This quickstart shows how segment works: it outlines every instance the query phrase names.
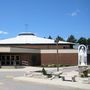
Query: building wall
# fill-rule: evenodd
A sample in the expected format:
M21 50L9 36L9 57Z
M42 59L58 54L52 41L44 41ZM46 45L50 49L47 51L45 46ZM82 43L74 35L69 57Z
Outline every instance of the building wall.
M55 49L44 49L40 50L40 53L30 53L32 52L28 53L12 53L14 52L10 53L8 52L4 53L0 53L0 58L3 56L5 56L6 60L8 55L9 57L10 55L10 61L13 55L14 56L16 57L17 56L21 57L20 58L20 65L27 65L31 66L29 65L36 66L37 66L45 64L45 65L52 64L64 64L73 65L77 65L78 63L78 51L73 49L58 49L58 61L57 58L57 50ZM87 61L89 65L90 63L90 53L88 51Z
M90 47L88 47L88 51L87 58L87 62L90 66Z
M54 43L54 45L44 45L40 44L42 45L27 45L23 47L26 48L24 47L28 48L39 49L52 49L57 48L57 47ZM58 44L58 48L63 49L67 49L72 48L71 45L59 45ZM19 46L22 47L24 46Z
M62 53L58 54L58 61L57 58L57 54L55 53L46 53L48 54L43 53L42 55L41 53L41 62L42 66L44 63L45 65L52 64L64 64L68 65L66 64L71 65L77 65L78 61L77 63L78 59L78 54L76 53Z
M1 65L6 65L14 65L14 60L16 60L17 55L19 58L19 64L17 65L30 65L28 66L32 65L35 66L33 65L39 66L37 65L41 65L41 63L40 54L36 53L0 53L0 59ZM12 61L12 55L14 58ZM8 56L9 58L9 59L8 61L7 58ZM7 63L7 61L10 63L8 64ZM12 64L11 64L11 60L12 62ZM3 64L3 63L4 63L5 64Z
M57 48L56 44L23 44L21 45L0 45L0 46L4 46L15 47L20 47L24 48L37 49L56 49ZM58 45L58 48L63 49L68 49L73 48L73 47L72 43L71 45L67 44L62 44Z
M20 58L21 56L20 60L21 58L21 65L29 65L29 64L31 60L30 56L31 58L31 54L21 54Z
M23 53L20 55L21 59L20 57L21 61L21 65L27 65L31 66L29 65L33 66L37 66L41 65L41 63L40 54L34 53L29 53L31 54L25 53Z
M14 59L18 65L21 65L21 59L20 58L21 54L19 53L0 53L0 61L1 65L14 65Z
M88 54L87 57L87 62L90 66L90 54Z

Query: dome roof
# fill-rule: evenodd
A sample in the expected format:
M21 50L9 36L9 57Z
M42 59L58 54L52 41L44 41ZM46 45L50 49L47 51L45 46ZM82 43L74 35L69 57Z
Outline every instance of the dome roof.
M13 38L3 39L5 40L0 40L0 44L55 44L55 41L51 39L48 39L35 36L35 34L30 32L24 32L22 33L21 33L17 36ZM59 44L72 44L69 42L59 41Z
M25 35L30 35L35 36L35 34L30 32L25 32L18 34L18 36Z

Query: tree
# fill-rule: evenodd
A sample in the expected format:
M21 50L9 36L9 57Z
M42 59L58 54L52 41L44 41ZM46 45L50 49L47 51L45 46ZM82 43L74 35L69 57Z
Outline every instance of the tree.
M90 38L87 39L87 44L90 45Z
M77 39L72 35L70 35L67 40L67 42L71 42L76 43Z
M53 38L49 35L48 39L52 39Z
M87 39L83 37L81 37L78 41L79 44L83 44L86 45L87 43Z
M57 35L56 40L60 41L58 40L62 41L65 41L62 37L58 36Z

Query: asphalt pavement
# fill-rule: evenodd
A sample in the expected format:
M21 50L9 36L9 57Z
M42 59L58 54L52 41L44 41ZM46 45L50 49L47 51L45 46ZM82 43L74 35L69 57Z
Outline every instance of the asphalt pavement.
M24 75L24 71L17 71L19 72L15 71L6 71L4 72L0 72L0 90L84 90L82 89L75 88L71 87L62 86L58 85L60 86L53 85L51 85L49 84L50 85L46 84L32 82L28 82L20 81L13 80L14 77L18 77Z

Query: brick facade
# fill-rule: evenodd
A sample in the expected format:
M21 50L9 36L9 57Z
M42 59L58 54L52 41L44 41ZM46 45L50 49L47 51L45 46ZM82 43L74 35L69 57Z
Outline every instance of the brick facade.
M57 54L56 54L50 53L52 54L41 54L41 64L46 64L44 65L53 64L64 64L68 65L66 64L71 65L77 65L78 57L79 56L75 53L64 53L58 54L58 62L57 59Z
M38 49L56 49L57 48L56 44L23 44L19 45L21 44L15 45L16 44L6 45L8 44L2 45L0 43L0 46L4 46L15 47L25 48ZM63 49L73 49L73 44L60 44L59 43L58 48Z
M34 66L39 66L44 64L45 65L52 64L56 64L71 65L77 65L78 63L78 54L76 53L59 53L58 56L58 61L57 58L57 54L55 53L40 53L42 54L38 53L2 53L1 52L0 57L3 56L7 56L5 57L10 56L10 58L13 56L19 56L20 57L20 61L19 65L27 65L31 66L29 65ZM88 54L87 59L88 64L90 64L90 54Z
M88 54L87 57L87 62L90 66L90 54Z

